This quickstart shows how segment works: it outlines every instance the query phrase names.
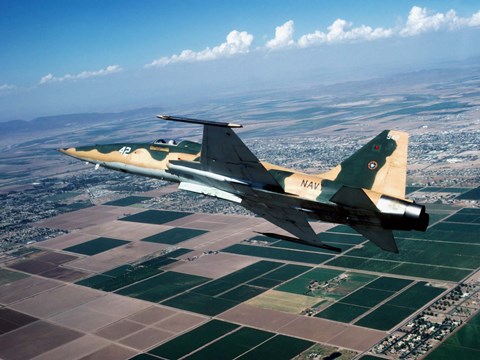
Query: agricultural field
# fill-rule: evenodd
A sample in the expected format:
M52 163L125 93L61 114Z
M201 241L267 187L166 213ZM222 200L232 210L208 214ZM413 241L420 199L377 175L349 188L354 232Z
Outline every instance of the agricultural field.
M388 330L438 296L445 291L445 289L434 287L424 282L418 282L404 291L394 297L359 320L354 323L357 325L382 330Z
M334 256L314 251L312 252L291 250L279 248L259 246L239 244L236 244L221 250L225 252L243 255L280 260L292 261L310 264L320 264L332 258Z
M457 212L448 214L438 214L443 220L432 225L425 233L415 232L395 232L400 253L396 254L384 252L379 252L377 247L370 242L363 243L361 248L356 248L327 262L326 265L338 267L386 273L431 279L451 281L458 281L464 278L478 267L478 259L480 255L480 245L478 241L478 235L480 228L478 217L472 210L464 209ZM329 231L349 231L343 226L338 226ZM456 236L452 236L455 232Z
M164 244L173 245L177 244L203 234L208 231L203 230L184 228L173 228L163 232L141 239L141 241L160 243Z
M139 196L130 196L116 200L111 201L104 203L104 205L113 206L130 206L141 203L143 201L145 201L151 199L151 197Z
M145 353L168 359L176 359L188 355L188 359L230 359L234 358L245 359L272 358L289 360L312 346L315 343L283 335L277 335L273 333L260 330L248 327L243 327L227 322L216 320L211 321L186 334L180 336Z
M212 316L224 311L229 308L255 297L284 281L296 276L308 269L307 267L268 261L260 261L240 270L197 287L169 300L163 303L166 305L185 310L192 311Z
M161 225L172 221L177 220L192 214L193 213L181 212L168 211L156 210L148 210L143 212L127 216L121 219L123 221L135 222L139 223L156 224Z
M380 277L354 292L344 297L337 302L315 315L317 317L348 323L359 317L369 311L370 309L396 294L396 292L402 289L413 281L388 277Z
M63 250L79 254L88 255L95 255L100 253L129 243L129 241L108 238L104 237L101 237L96 239L66 248Z

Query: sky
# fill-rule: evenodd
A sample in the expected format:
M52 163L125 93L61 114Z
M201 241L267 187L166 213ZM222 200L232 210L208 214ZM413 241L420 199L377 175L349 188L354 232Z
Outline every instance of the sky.
M125 1L121 0L0 0L0 121L79 112L121 111L146 106L163 106L195 103L229 94L279 88L381 75L386 71L416 70L439 63L480 58L480 2L474 1L314 0L291 1L283 0L156 0Z

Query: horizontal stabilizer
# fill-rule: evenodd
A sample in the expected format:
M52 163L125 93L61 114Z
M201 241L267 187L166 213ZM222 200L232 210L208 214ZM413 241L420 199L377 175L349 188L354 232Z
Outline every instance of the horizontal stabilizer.
M340 253L342 249L325 244L321 242L314 242L302 240L297 238L284 235L282 235L274 233L270 233L256 232L259 234L269 237L278 239L297 243L309 246L311 246L325 249Z
M202 125L217 126L221 127L238 128L242 128L242 125L229 123L211 121L207 120L193 119L183 117L179 117L166 115L157 115L157 118L161 118L160 119L172 121L189 123Z
M346 186L342 186L330 199L330 201L340 205L355 208L360 208L365 210L378 211L378 209L375 205L361 188L354 188Z
M399 253L398 248L395 241L392 230L389 230L377 227L369 226L350 225L352 228L384 250L395 253Z

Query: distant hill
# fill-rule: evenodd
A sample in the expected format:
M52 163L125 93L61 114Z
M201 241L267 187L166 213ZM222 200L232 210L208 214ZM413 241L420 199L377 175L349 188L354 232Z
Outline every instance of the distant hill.
M78 125L91 125L102 122L120 120L134 116L154 116L159 113L161 113L163 109L159 107L154 107L150 108L143 108L115 113L91 113L69 114L52 116L40 117L34 119L30 121L20 120L13 120L5 122L0 122L0 136L4 136L8 135L56 129L60 129L69 127L73 124Z

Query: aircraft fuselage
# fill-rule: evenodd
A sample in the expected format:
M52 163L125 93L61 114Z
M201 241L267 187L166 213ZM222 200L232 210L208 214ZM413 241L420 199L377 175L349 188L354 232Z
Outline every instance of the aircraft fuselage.
M177 144L159 143L122 143L103 145L85 146L60 149L61 152L78 159L110 169L184 184L195 184L191 187L183 185L179 188L231 201L241 203L241 196L247 187L255 187L256 184L250 184L241 179L237 179L198 169L184 168L178 165L172 164L172 161L181 161L196 162L200 158L201 144L189 141L182 141ZM419 215L425 211L421 207L403 199L395 199L367 189L362 189L371 201L378 207L383 204L383 212L379 212L372 209L357 208L338 204L330 201L331 197L341 189L344 184L320 176L298 172L268 163L260 162L282 187L285 196L282 200L288 201L288 196L295 196L306 201L305 206L297 209L305 214L309 219L350 225L355 224L381 226L387 229L398 230L417 230L424 231L428 223L428 219L423 216L423 221L404 221L406 209L411 208Z

